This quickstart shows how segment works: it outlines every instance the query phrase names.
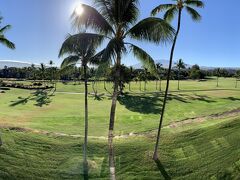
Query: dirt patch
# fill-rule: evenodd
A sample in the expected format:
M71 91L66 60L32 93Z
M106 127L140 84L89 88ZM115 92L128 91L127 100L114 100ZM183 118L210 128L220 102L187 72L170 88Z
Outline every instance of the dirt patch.
M201 123L208 120L220 119L229 117L233 117L239 115L240 115L240 108L233 110L215 114L210 115L206 116L193 118L187 119L180 121L172 123L169 125L163 127L171 128L175 128L180 127L186 125L197 123ZM56 132L52 132L41 130L37 130L29 128L17 127L16 126L0 125L0 129L5 129L11 131L23 132L27 132L45 135L57 137L65 137L80 138L84 138L84 136L79 134L74 134L76 135ZM130 133L122 135L118 135L113 138L119 139L123 139L131 137L154 137L156 136L152 133L158 129L153 129L155 130L150 130L145 132L137 133ZM98 139L107 140L107 137L101 136L88 136L88 138L93 139Z
M174 128L190 124L197 123L201 123L208 120L220 119L230 117L232 117L240 114L240 108L236 109L233 110L229 111L228 111L221 113L214 114L207 116L193 118L182 120L183 121L174 122L167 126L167 127L172 128Z

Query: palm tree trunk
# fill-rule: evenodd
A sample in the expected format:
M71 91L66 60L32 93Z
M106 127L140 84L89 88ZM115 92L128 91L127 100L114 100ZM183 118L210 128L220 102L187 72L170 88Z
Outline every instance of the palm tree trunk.
M83 166L84 170L84 177L87 176L88 176L88 168L87 155L87 151L88 135L88 86L87 71L87 67L88 66L84 65L84 71L85 87L85 127L84 144L83 150L84 158Z
M168 95L168 91L169 87L170 77L172 65L173 58L174 52L175 47L178 35L180 30L181 24L181 15L182 11L183 10L179 9L178 20L178 25L177 30L173 43L171 51L170 58L169 67L167 75L167 81L165 93L163 103L160 119L160 121L158 131L157 138L156 142L155 147L153 158L154 160L158 160L158 148L160 139L160 135L163 121L164 114L167 100Z
M159 90L162 91L162 81L160 77L160 83Z
M236 79L235 88L237 88L238 83L238 79Z
M156 91L158 88L158 80L156 80Z
M131 91L131 80L129 83L129 91Z
M178 70L178 90L180 90L180 67Z
M146 91L146 85L147 81L145 81L144 86L144 91Z
M108 136L108 142L109 156L109 160L110 178L112 180L116 180L115 167L114 151L113 140L114 136L113 132L114 128L115 119L116 105L119 92L118 94L119 79L120 75L120 70L118 66L120 63L120 56L118 53L117 62L118 62L116 70L116 78L114 82L114 89L112 99L111 109L110 114L109 131Z
M139 81L140 85L140 92L142 90L141 85L141 80Z

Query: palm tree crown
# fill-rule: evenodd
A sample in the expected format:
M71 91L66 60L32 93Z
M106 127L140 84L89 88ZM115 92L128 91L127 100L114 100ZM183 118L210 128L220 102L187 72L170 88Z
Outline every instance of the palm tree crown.
M150 55L146 53L143 49L131 43L126 42L126 38L138 40L143 40L157 43L166 42L173 39L174 29L170 25L160 18L150 17L136 23L139 13L137 6L138 4L138 0L95 0L96 9L90 6L83 4L84 14L80 17L74 12L72 16L73 20L73 24L80 29L89 28L93 30L99 35L104 36L104 38L108 40L108 43L106 47L101 53L102 59L109 62L113 62L118 65L121 65L121 58L123 54L131 50L134 54L143 64L147 68L152 72L155 68L154 62Z
M154 9L153 9L151 14L154 16L158 13L163 12L165 12L164 17L164 19L168 21L168 22L172 21L174 17L177 13L178 11L182 11L184 8L187 11L194 21L198 21L201 20L201 15L194 9L195 7L199 8L203 8L204 7L204 3L202 1L198 0L172 0L177 3L173 4L162 4L158 6Z
M15 44L10 41L6 38L4 34L7 30L11 29L11 25L7 25L3 27L0 26L0 43L11 49L15 49ZM0 23L1 23L3 18L1 16L0 19Z
M183 69L186 68L186 64L184 63L182 59L178 59L180 60L176 63L176 67L179 69Z

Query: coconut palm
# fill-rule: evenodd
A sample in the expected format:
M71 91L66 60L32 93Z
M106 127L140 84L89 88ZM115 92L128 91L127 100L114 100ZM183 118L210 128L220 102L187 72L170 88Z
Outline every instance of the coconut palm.
M159 91L161 91L162 87L161 89L162 85L161 78L161 73L163 64L159 63L156 64L157 71L157 75L158 80L157 81L156 82L156 90L158 90L157 85L158 87L158 81L159 79L160 83L159 81L160 84L159 87Z
M176 62L176 67L178 70L178 90L180 90L180 75L181 69L185 69L186 67L186 66L182 59L179 59L177 63Z
M87 151L88 131L88 79L87 72L89 63L90 64L95 64L97 63L97 59L95 55L96 49L101 43L103 39L103 36L95 35L97 34L85 33L78 33L80 34L73 35L69 35L63 43L59 53L59 57L61 57L65 55L69 55L63 61L61 65L62 70L63 69L70 66L74 66L78 63L80 63L83 69L84 73L85 95L85 130L83 152L84 162L83 160L84 173L85 177L88 173Z
M120 70L122 58L129 50L140 60L149 71L155 71L155 66L154 61L149 54L139 47L127 41L133 39L142 41L155 42L155 43L166 42L172 40L174 29L161 18L150 17L142 20L140 22L136 23L139 16L138 0L94 0L94 5L96 8L83 4L81 8L84 8L84 15L80 17L76 14L78 13L73 14L73 24L80 29L89 28L99 35L104 35L107 44L105 49L102 52L102 60L105 60L107 65L113 63L116 70L115 73L114 83L110 116L108 138L109 156L110 178L115 180L115 165L114 158L113 137L114 137L113 133L115 121L115 116L116 104L119 93L120 78Z
M11 25L7 25L3 27L0 26L0 43L7 47L11 49L15 49L15 44L7 39L4 34L5 32L11 28ZM0 146L2 146L3 142L2 144L1 135L0 137ZM0 17L0 24L2 21L3 17Z
M195 7L199 8L203 8L204 7L204 3L202 1L198 0L172 0L175 2L172 4L161 4L154 9L152 10L151 14L154 16L159 13L161 12L165 12L164 15L164 19L168 21L168 22L172 21L176 14L178 17L178 22L177 29L173 42L171 50L170 57L169 66L167 74L167 83L164 98L163 103L160 120L158 131L157 139L154 152L153 159L156 160L158 159L158 155L157 153L160 136L161 128L163 120L165 109L168 93L170 77L171 73L172 64L174 53L175 47L180 29L181 25L182 11L185 10L188 12L194 21L198 21L201 19L201 15L194 9Z
M217 85L215 86L219 87L219 78L221 73L221 69L219 68L216 69L217 81Z
M3 27L0 26L0 43L7 47L11 49L15 49L15 44L7 39L4 34L7 30L11 29L11 25L7 25ZM3 18L1 16L0 19L0 23L1 23Z

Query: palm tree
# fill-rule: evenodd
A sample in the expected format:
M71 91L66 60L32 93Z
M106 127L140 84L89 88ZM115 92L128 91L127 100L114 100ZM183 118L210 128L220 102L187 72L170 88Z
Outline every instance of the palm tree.
M4 34L5 32L11 28L11 25L7 25L3 27L0 26L0 43L11 49L15 49L15 44L7 39ZM0 147L1 147L3 143L2 142L1 135L0 137ZM0 17L0 24L2 21L3 17Z
M7 30L11 29L11 25L7 25L3 27L0 26L0 43L7 47L11 49L15 49L15 44L7 39L4 34ZM2 21L3 17L0 17L0 24Z
M180 60L176 63L176 66L178 70L178 90L180 90L180 75L181 69L185 69L186 67L186 66L182 59L178 59Z
M161 89L162 85L161 80L161 73L163 64L159 63L156 64L157 72L157 78L159 79L160 83L159 87L159 91L161 91L162 87ZM156 82L156 91L158 89L157 86L158 79Z
M238 82L240 79L240 70L238 70L235 74L236 81L235 86L236 89L238 86Z
M46 71L45 66L42 62L40 65L40 74L41 80L43 81L44 87L45 85L45 69Z
M160 138L160 134L164 115L167 98L168 94L169 84L173 59L175 47L177 41L178 35L180 31L181 23L182 11L185 9L191 16L194 21L197 21L201 19L201 15L193 8L195 7L200 8L204 8L204 4L202 1L198 0L172 0L176 3L172 4L161 4L154 9L153 9L151 13L154 17L157 13L165 11L164 18L166 20L169 22L173 19L176 14L178 14L178 20L177 31L175 35L171 50L169 66L167 74L167 83L164 98L163 103L160 120L158 131L157 139L154 152L153 159L156 160L158 159L158 146Z
M160 18L150 17L136 23L139 16L138 0L94 0L94 4L96 8L83 4L81 8L84 8L84 15L80 18L77 14L73 14L73 24L81 30L84 28L89 28L99 35L104 35L107 43L106 48L102 52L102 60L105 60L106 64L113 64L116 69L115 74L114 83L110 116L108 138L109 158L110 178L115 180L115 166L114 155L113 140L114 136L113 134L115 119L116 104L119 92L120 79L119 81L120 73L121 61L124 54L126 54L128 49L151 71L155 71L155 66L154 61L149 54L139 47L125 40L132 39L143 41L155 42L156 43L172 41L174 30L170 25Z
M69 66L74 66L78 63L80 63L83 69L84 73L85 95L85 131L84 140L83 155L84 159L83 163L84 171L84 175L87 176L88 174L87 150L88 134L88 75L87 77L88 64L96 64L97 62L97 56L95 56L96 48L102 43L103 37L95 34L87 33L78 33L80 34L72 35L68 36L64 42L63 43L59 53L59 57L63 56L64 55L69 55L63 61L61 65L62 70L63 69Z
M219 68L216 69L217 81L217 87L219 87L219 78L221 71L221 69Z

